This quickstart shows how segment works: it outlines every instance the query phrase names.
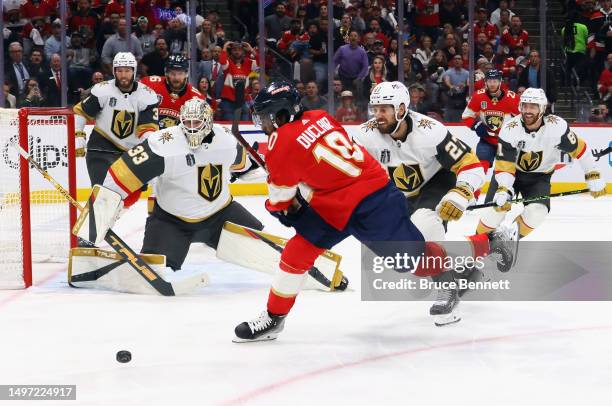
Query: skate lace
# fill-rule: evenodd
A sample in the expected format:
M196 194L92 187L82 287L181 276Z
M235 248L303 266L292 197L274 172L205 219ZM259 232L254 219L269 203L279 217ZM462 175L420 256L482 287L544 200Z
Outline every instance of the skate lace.
M439 304L444 304L450 300L451 296L451 291L448 289L438 289L436 297L436 303Z
M272 320L269 316L267 312L265 311L256 319L247 323L253 332L258 332L263 330L267 328L271 324Z

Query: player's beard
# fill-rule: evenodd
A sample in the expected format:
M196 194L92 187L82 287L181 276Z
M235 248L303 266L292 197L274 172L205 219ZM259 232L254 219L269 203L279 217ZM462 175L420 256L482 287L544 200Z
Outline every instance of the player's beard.
M171 89L173 92L178 93L183 89L186 83L187 79L185 78L184 80L180 81L175 81L169 80Z
M120 89L126 91L131 89L133 85L134 80L133 78L131 79L117 79L118 84Z
M539 117L538 116L538 115L532 113L528 113L526 114L524 113L522 114L523 120L526 126L533 126L537 121Z
M397 125L397 120L394 119L392 122L384 121L378 121L377 119L377 127L380 132L384 134L390 134L393 132Z

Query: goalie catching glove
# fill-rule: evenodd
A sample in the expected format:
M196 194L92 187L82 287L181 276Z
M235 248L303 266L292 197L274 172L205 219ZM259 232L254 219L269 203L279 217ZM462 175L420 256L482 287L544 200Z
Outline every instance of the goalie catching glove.
M606 183L601 177L600 173L597 171L592 171L585 174L585 179L591 195L595 198L606 195Z
M464 212L471 203L475 201L474 194L472 187L466 183L460 182L444 196L436 208L436 210L441 219L445 221L454 221L460 219Z
M107 233L112 227L118 218L123 207L121 195L109 189L99 185L95 185L85 207L81 212L73 229L73 234L82 239L88 241L97 246L103 241Z

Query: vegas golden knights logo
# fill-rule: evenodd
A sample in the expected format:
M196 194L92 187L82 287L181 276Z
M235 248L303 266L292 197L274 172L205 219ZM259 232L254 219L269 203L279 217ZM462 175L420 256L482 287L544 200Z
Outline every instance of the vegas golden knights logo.
M396 186L403 192L408 193L412 193L418 189L423 184L424 180L419 164L405 165L407 164L402 164L397 167L389 167L388 169L390 177L392 178Z
M518 165L520 169L526 172L530 172L534 171L539 168L542 162L543 156L543 151L537 151L533 152L525 151L520 151L518 159Z
M199 184L198 193L205 199L211 202L215 200L221 193L222 189L222 165L209 164L198 168L198 174Z
M135 116L133 112L129 112L124 110L114 110L111 129L113 134L120 139L123 139L129 136L134 132L135 122Z

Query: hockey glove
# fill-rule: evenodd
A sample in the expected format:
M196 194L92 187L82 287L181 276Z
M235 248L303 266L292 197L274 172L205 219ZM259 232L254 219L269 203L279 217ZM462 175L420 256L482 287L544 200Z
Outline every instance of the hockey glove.
M476 134L480 138L489 136L490 134L488 133L486 125L481 121L477 121L479 122L476 122L472 128L472 129Z
M508 201L512 199L513 193L512 188L508 188L501 186L497 189L493 199L497 206L495 209L497 211L510 211L511 207L511 203Z
M600 173L597 171L592 171L585 174L585 179L591 195L595 198L606 195L606 183L601 177Z
M85 156L86 148L86 133L83 131L76 131L75 134L75 157L83 157Z
M474 201L474 195L472 187L464 183L460 183L446 194L442 199L436 208L436 210L441 219L445 221L454 221L460 219L464 212L472 201Z

